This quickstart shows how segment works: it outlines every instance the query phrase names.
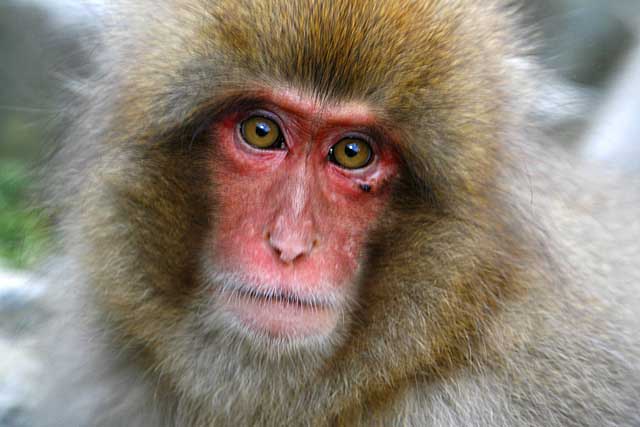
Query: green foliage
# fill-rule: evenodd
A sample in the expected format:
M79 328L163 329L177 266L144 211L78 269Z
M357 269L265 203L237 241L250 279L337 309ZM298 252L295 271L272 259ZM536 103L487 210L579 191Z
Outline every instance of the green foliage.
M47 245L48 237L47 225L40 211L30 208L27 196L30 185L30 180L24 161L13 159L0 159L0 259L11 267L20 268L30 267L43 257Z

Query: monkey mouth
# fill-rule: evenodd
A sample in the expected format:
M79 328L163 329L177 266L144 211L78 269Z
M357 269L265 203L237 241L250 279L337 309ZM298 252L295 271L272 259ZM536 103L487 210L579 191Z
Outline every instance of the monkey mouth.
M276 290L270 290L262 291L254 288L242 287L233 291L236 297L251 299L259 303L268 304L274 304L289 305L295 308L304 310L307 309L311 310L330 309L332 304L329 298L322 298L314 296L309 297L305 297L292 293Z
M220 295L219 302L225 312L231 315L232 323L239 325L248 332L271 338L284 339L297 339L315 336L324 336L330 334L336 326L340 311L338 298L332 295L301 294L287 290L282 286L275 287L251 286L244 284L230 284L227 280L224 285L219 288Z

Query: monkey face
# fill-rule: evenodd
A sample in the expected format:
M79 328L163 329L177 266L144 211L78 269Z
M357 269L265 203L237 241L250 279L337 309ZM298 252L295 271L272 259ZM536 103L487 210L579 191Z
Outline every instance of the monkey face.
M289 91L269 91L259 97L230 108L212 126L213 150L208 160L211 182L216 183L213 198L216 202L215 225L205 256L211 291L216 294L217 309L224 312L230 324L261 336L289 340L330 335L356 291L366 237L384 210L390 195L390 186L397 169L397 160L390 140L381 130L375 117L366 106L357 104L323 105L302 94Z

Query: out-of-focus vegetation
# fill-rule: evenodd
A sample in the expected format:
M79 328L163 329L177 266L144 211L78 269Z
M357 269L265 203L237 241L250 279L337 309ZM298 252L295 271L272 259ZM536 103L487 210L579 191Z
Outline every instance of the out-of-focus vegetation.
M11 267L18 268L30 267L37 263L45 253L49 236L46 218L42 216L40 211L29 206L29 189L32 181L24 161L13 159L0 159L0 259Z
M0 53L2 57L0 64L0 263L16 268L24 268L33 266L43 254L47 238L46 221L42 220L40 213L32 208L29 195L32 182L29 165L40 150L39 143L43 136L39 126L44 117L41 113L45 104L41 102L32 103L36 93L44 95L50 92L38 61L43 60L44 48L35 36L38 32L47 31L47 16L41 9L34 7L17 7L5 2L0 7Z
M0 5L0 265L16 268L27 268L35 266L44 257L50 239L49 226L50 220L38 206L35 188L37 184L35 177L40 168L41 159L53 149L54 139L52 135L60 106L62 82L67 77L77 76L87 64L87 56L78 41L82 39L79 29L55 18L45 6L34 2L14 0L1 0Z

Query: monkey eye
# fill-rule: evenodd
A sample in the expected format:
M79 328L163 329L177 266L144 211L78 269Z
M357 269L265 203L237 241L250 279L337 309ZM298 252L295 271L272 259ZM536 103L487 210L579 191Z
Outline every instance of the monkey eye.
M329 160L334 163L346 169L357 169L362 168L368 165L372 159L373 155L371 146L365 140L354 138L345 138L338 142L338 143L331 147L329 154Z
M281 148L284 142L280 128L273 120L260 116L253 116L242 122L241 127L241 133L244 140L250 145L256 148L262 149Z

